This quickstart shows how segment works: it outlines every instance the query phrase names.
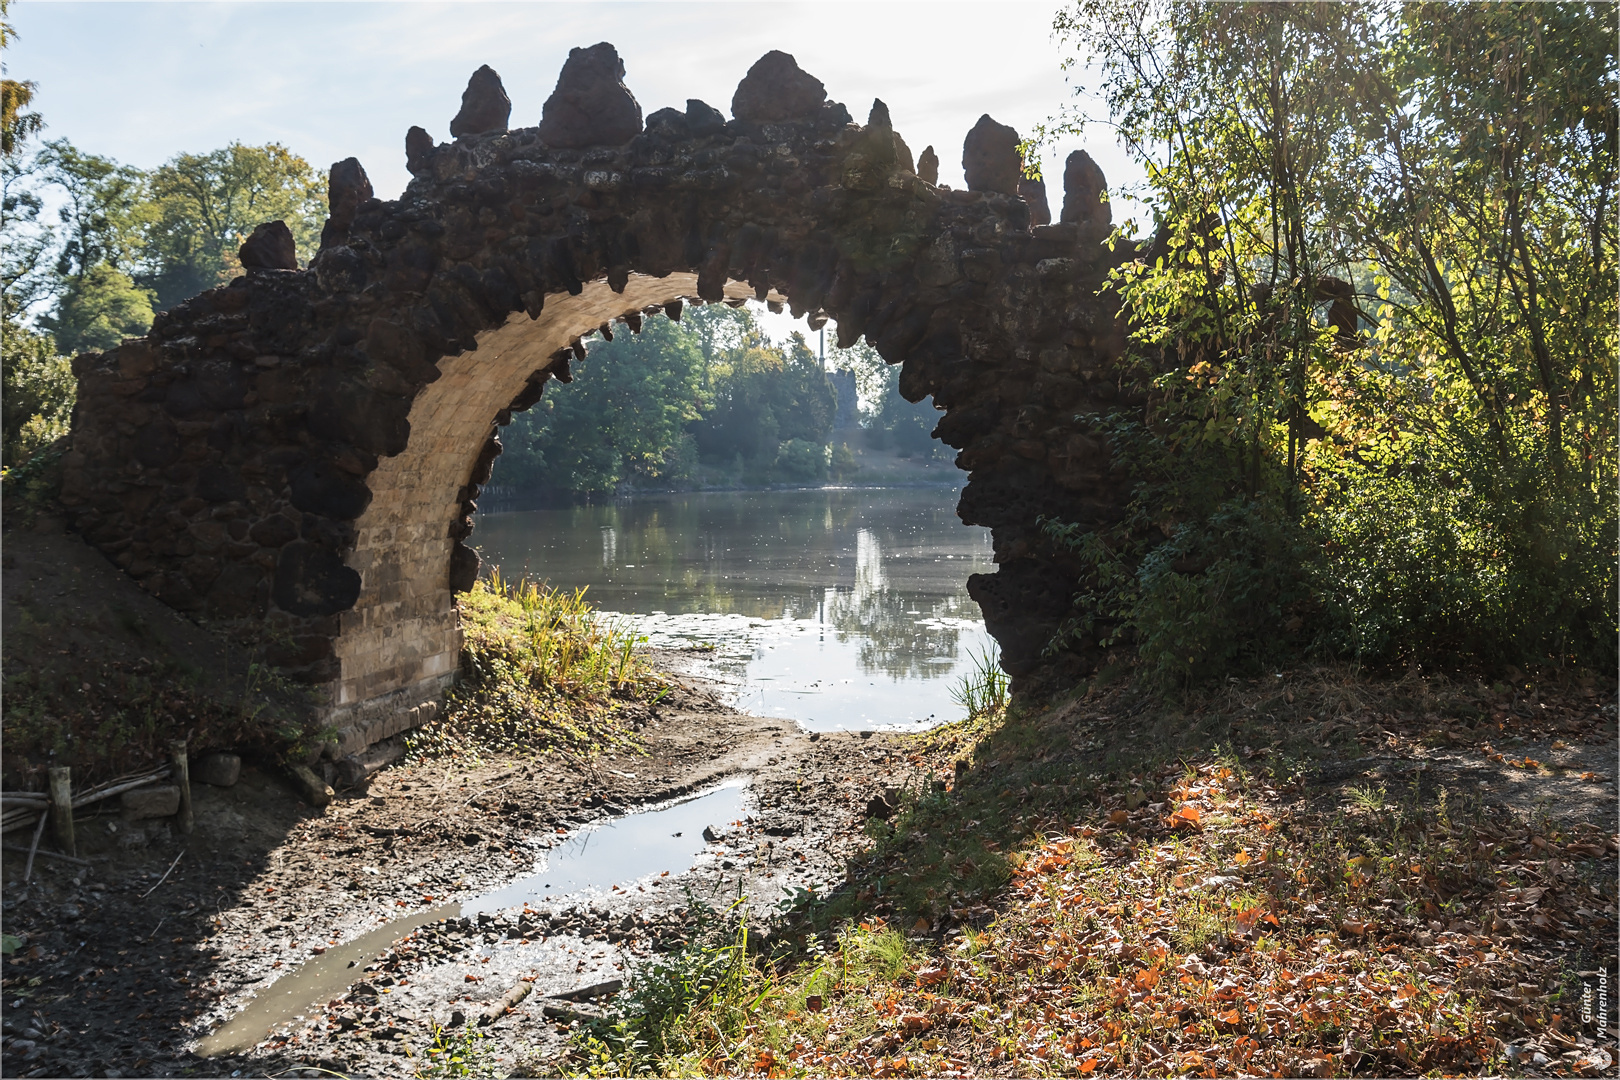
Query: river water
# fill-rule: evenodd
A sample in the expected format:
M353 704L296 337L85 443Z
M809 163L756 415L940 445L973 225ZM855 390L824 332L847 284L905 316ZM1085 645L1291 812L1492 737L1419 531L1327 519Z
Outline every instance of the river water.
M588 587L587 598L609 617L627 620L656 647L713 646L712 666L733 688L730 704L757 714L796 720L805 730L916 730L960 715L951 693L963 674L995 649L964 583L970 574L992 570L989 530L962 525L955 512L958 489L940 487L696 493L646 496L604 505L480 514L474 539L485 561L509 577L527 575L564 588Z

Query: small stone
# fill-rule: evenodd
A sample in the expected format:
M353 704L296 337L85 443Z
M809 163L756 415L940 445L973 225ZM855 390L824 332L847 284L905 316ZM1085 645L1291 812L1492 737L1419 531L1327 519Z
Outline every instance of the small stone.
M769 123L814 119L826 98L825 86L817 79L800 69L792 55L773 49L754 64L739 84L732 100L732 113L737 119L757 123Z
M1100 168L1084 150L1076 150L1067 157L1064 173L1064 203L1060 221L1070 223L1109 225L1111 221L1111 208L1106 199L1106 180Z
M702 837L706 842L713 843L718 842L721 838L722 834L718 832L711 826L705 826L702 833Z
M214 786L225 787L233 786L239 781L241 770L241 759L239 755L221 752L205 755L191 769L191 778Z
M964 140L963 168L968 190L995 192L1016 196L1022 169L1022 160L1019 151L1019 136L1015 129L997 122L985 113Z
M78 905L71 903L66 903L59 910L60 918L70 921L77 920L82 917L82 912Z
M298 268L296 244L290 230L284 221L277 220L257 226L239 250L239 262L247 270L257 269L294 270Z
M547 146L561 148L622 145L642 131L642 109L622 79L626 70L613 45L603 42L586 49L572 49L562 69L555 89L544 105L538 135Z
M932 145L928 145L918 158L917 167L917 174L924 182L938 186L939 166L939 159Z
M125 819L130 821L173 816L179 811L180 793L177 786L166 785L148 787L125 792L119 797Z
M1030 207L1031 223L1037 226L1051 224L1051 215L1043 180L1024 178L1019 180L1018 193Z
M475 135L506 132L511 110L511 102L497 73L486 64L474 71L462 96L461 109L449 125L452 138Z

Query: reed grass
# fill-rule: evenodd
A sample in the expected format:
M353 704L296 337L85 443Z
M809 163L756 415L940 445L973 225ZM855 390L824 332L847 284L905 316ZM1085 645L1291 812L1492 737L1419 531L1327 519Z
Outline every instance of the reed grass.
M507 579L496 567L460 599L463 639L459 682L447 697L445 715L414 734L409 745L414 756L479 756L489 753L564 751L590 753L606 748L629 748L637 744L633 727L626 722L625 706L658 698L665 692L664 682L635 648L646 639L621 622L604 616L587 602L585 587L567 591L525 578Z

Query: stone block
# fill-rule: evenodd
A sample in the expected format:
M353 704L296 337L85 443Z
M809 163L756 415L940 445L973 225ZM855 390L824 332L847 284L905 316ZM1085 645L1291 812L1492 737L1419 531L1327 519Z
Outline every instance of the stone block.
M235 785L240 778L241 766L241 759L239 755L221 752L208 754L191 766L191 779L214 786L227 787Z
M163 785L141 788L123 793L120 797L121 808L125 818L130 821L173 816L179 812L180 792L177 786Z

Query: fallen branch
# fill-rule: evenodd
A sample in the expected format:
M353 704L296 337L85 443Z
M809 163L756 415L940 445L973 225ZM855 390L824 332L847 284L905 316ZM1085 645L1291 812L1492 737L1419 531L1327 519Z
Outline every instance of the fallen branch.
M561 1001L557 999L547 999L542 1006L542 1013L546 1018L565 1020L578 1020L584 1022L603 1018L604 1014L596 1008L584 1004Z
M488 1026L503 1016L528 996L533 988L532 982L520 981L499 1000L483 1012L478 1021L480 1026Z
M185 853L185 849L183 847L166 872L147 892L142 894L141 898L143 899L148 896L166 881L168 877Z
M38 822L28 854L27 862L25 868L24 881L26 885L31 879L32 867L49 815L42 813Z
M92 865L92 860L72 856L47 850L40 850L35 853L40 857L66 862L77 865L86 866ZM4 851L19 853L27 853L30 849L21 845L7 844L2 847ZM104 860L106 856L97 857Z

